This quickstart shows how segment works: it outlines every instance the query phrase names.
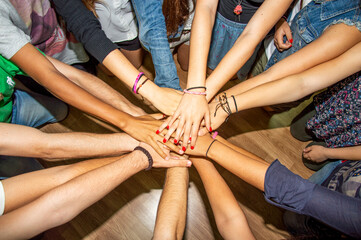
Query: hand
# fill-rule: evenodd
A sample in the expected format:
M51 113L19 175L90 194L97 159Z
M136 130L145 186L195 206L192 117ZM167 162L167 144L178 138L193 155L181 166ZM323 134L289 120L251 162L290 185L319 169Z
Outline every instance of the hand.
M275 45L280 52L282 52L292 47L293 38L292 37L292 33L289 25L285 19L281 18L277 23L275 27L276 27L276 31L274 35L274 41ZM284 36L286 36L287 40L288 41L284 42Z
M152 99L148 99L158 110L167 115L173 115L177 108L182 98L183 93L174 89L161 87L158 87L156 93Z
M219 126L223 124L228 116L228 114L220 107L217 109L216 109L219 102L218 103L217 97L210 103L209 104L210 115L211 121L211 126L212 130L214 130L218 129ZM203 127L198 131L198 136L202 136L208 133L209 132L207 128L203 126L205 125L203 121L201 125Z
M190 167L192 164L192 162L184 157L176 156L171 156L168 148L163 148L164 153L167 155L166 159L162 158L151 146L145 143L142 142L138 145L146 149L151 155L153 159L153 167L157 168L164 167L168 168L171 167ZM158 145L162 145L159 142Z
M139 141L144 142L148 144L153 147L156 152L164 158L167 156L163 151L163 149L156 142L163 142L164 136L156 134L155 129L158 129L163 122L159 120L155 120L148 116L143 116L141 117L131 117L128 122L128 124L122 129L127 133ZM173 151L178 153L183 154L183 153L176 145L169 143L165 144Z
M309 160L316 162L322 162L328 159L327 154L327 148L317 145L313 145L309 147L308 147L303 150L303 157Z
M169 118L160 126L159 131L161 131L169 125L169 129L165 137L167 141L176 129L176 133L174 137L175 143L179 141L183 134L182 150L185 151L187 147L189 139L191 145L191 149L195 147L196 142L199 129L201 122L204 118L206 127L211 130L209 111L208 104L205 96L202 95L184 94L180 103L176 111L173 116Z

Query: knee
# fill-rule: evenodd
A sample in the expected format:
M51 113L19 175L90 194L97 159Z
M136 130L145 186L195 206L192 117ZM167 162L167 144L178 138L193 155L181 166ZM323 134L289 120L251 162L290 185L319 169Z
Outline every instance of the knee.
M57 106L57 107L54 114L55 119L59 122L63 120L67 117L69 112L69 108L68 105L62 102L60 102Z

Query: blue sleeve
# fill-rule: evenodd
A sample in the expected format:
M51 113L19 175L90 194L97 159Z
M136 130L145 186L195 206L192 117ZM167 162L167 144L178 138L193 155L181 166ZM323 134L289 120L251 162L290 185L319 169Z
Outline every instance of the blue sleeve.
M173 55L169 47L164 16L162 12L162 0L132 0L133 7L135 11L139 26L139 38L142 44L151 54L156 73L155 82L158 86L172 88L179 90L181 90L179 83L176 66L173 59Z
M57 13L63 18L66 23L68 30L73 33L77 40L83 44L86 50L100 62L103 62L104 58L111 52L118 48L110 39L109 40L103 31L100 23L93 13L87 9L84 5L81 0L52 0L55 6Z
M361 238L361 199L349 197L338 192L332 191L324 187L314 184L309 181L304 179L299 176L294 174L276 160L271 164L266 173L265 180L265 199L272 204L297 213L310 216L352 237Z

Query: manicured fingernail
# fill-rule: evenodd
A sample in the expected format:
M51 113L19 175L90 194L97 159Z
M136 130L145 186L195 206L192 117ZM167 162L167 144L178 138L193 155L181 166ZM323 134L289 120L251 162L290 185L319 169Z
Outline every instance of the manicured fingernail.
M167 115L163 114L163 118L167 117L165 116Z
M292 47L292 44L289 46Z
M169 124L166 128L169 130Z
M159 134L161 132L158 130L157 129L156 134Z
M186 152L184 151L186 151L186 147L183 146L182 149L182 151Z
M168 142L167 141L164 137L163 142L164 143Z
M164 159L168 161L169 160L169 156L168 156Z
M187 162L187 167L190 167L192 164L192 162L190 161Z
M178 140L177 142L177 139L174 139L174 144L177 144Z
M288 41L292 44L293 43L293 39L291 39Z
M209 131L212 132L212 128L210 126Z
M194 148L194 146L191 146L191 150L195 149Z
M193 140L192 139L192 137L189 137L189 141Z

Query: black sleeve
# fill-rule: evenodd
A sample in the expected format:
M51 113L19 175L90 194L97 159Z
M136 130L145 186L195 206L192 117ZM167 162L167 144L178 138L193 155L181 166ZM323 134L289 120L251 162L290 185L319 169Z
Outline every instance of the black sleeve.
M103 62L104 58L111 52L118 47L109 39L107 37L104 32L101 28L101 24L91 11L88 10L83 4L81 0L52 0L53 3L58 14L63 18L66 23L68 30L73 33L77 40L82 43L87 51L100 62Z

